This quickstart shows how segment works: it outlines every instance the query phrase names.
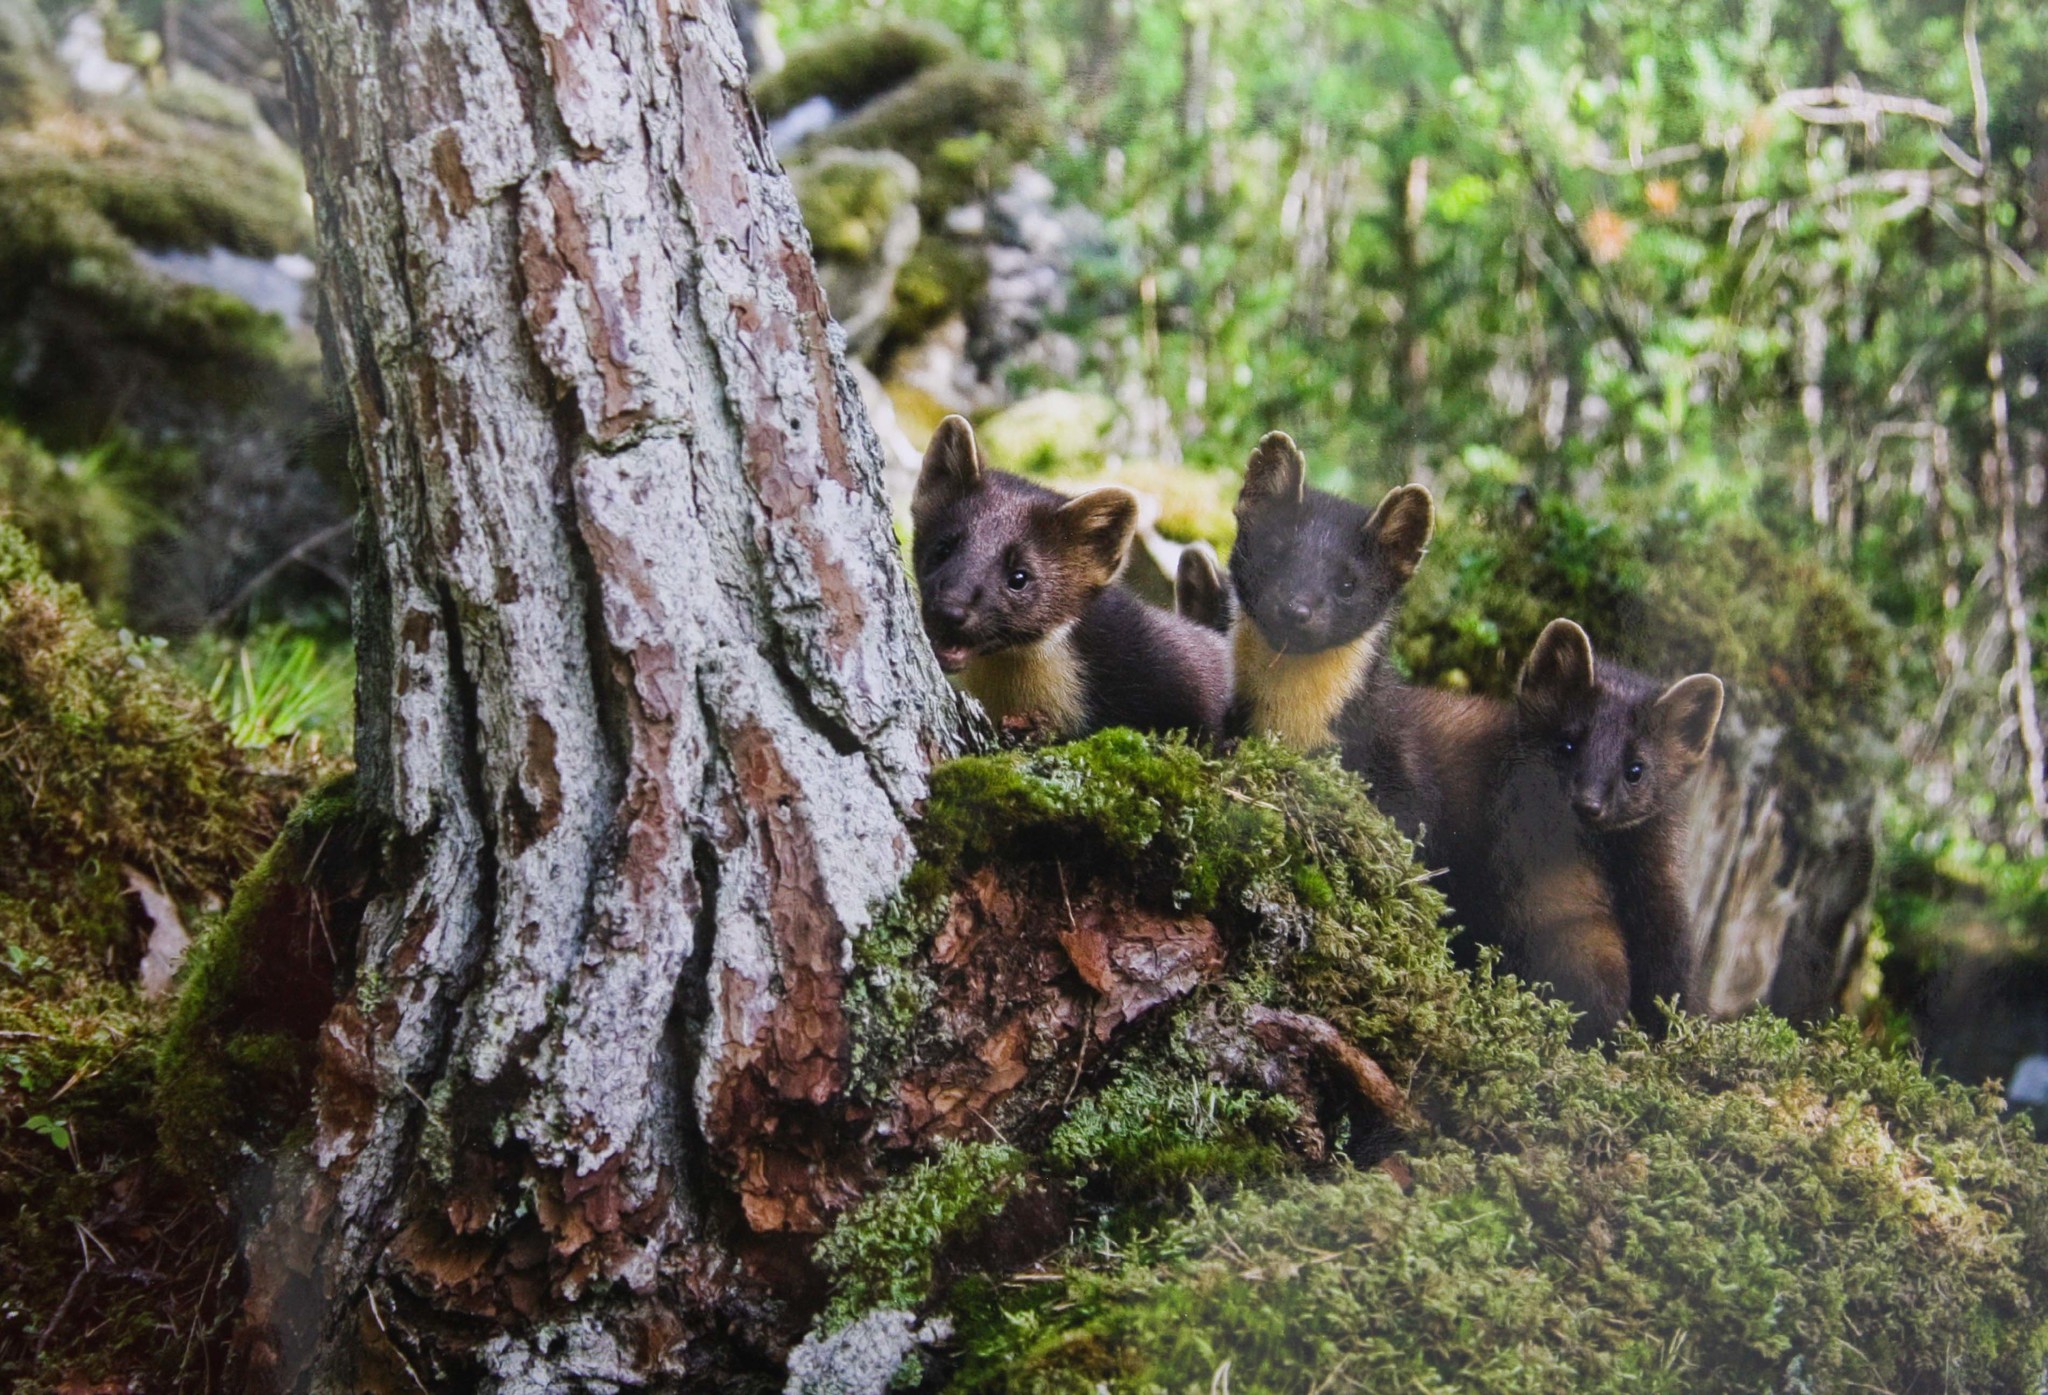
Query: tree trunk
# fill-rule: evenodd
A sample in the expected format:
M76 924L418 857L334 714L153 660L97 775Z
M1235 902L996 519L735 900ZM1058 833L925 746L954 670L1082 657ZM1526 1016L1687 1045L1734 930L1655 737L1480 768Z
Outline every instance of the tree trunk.
M347 989L321 1031L311 1144L283 1174L249 1244L250 1288L237 1365L244 1389L569 1391L680 1387L692 1378L774 1368L783 1322L777 1265L844 1200L842 1162L826 1151L848 1064L841 996L849 943L913 859L907 829L933 763L967 744L973 729L924 647L882 494L879 451L826 313L793 197L749 105L739 44L721 0L522 4L499 0L273 0L320 229L328 348L360 441L358 758L366 800L385 833L382 889L365 912Z

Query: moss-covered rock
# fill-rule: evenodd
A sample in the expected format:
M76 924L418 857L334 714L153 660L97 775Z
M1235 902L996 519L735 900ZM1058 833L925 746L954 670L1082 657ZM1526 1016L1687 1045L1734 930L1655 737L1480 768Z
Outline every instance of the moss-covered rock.
M1506 980L1453 968L1428 881L1351 775L1252 741L1224 760L1178 745L1111 731L1072 745L967 759L937 772L916 871L857 952L852 1014L857 1059L889 1141L904 1142L901 1088L950 1052L994 1059L948 1015L964 970L1042 935L1059 942L1092 985L1102 972L1090 936L1172 946L1146 928L1160 915L1214 927L1222 959L1075 1057L1058 1055L1060 1013L1015 1000L1041 1030L1028 1061L1056 1084L991 1098L980 1127L881 1157L892 1174L820 1249L837 1290L827 1326L869 1306L915 1306L953 1326L922 1379L952 1388L1057 1391L1210 1389L1227 1361L1233 1390L1306 1391L1337 1374L1340 1388L1508 1391L1830 1389L1856 1379L1895 1389L2022 1389L2048 1353L2048 1254L2029 1240L2048 1219L2048 1153L1989 1096L1942 1081L1842 1024L1808 1038L1765 1013L1717 1026L1686 1019L1663 1042L1629 1034L1604 1051L1572 1048L1567 1011ZM1347 1050L1383 1068L1404 1098L1388 1110L1343 1087ZM1260 1028L1279 1025L1286 1050L1262 1054ZM972 940L990 916L1013 941Z
M912 160L922 176L919 208L936 223L948 209L990 192L1016 162L1042 147L1050 137L1050 126L1043 104L1027 73L1009 66L962 57L924 69L915 78L875 98L813 139L847 147L894 150Z
M855 150L833 147L789 168L832 313L846 331L850 343L858 347L878 329L891 305L898 275L919 242L920 220L914 201L920 183L916 168L905 158L886 150Z
M843 111L852 109L908 81L929 68L964 56L959 40L940 26L908 22L894 22L850 27L824 34L791 51L782 67L754 84L754 100L760 112L771 120L784 115L806 100L821 96Z
M256 258L303 250L311 242L301 175L289 153L266 131L199 120L136 102L0 133L0 305L0 366L7 368L11 412L54 440L106 427L105 403L89 401L120 363L146 353L166 384L221 402L249 402L274 386L277 372L309 373L310 346L296 345L280 320L221 290L172 280L138 258L138 249L202 251L217 247Z
M990 275L986 259L979 250L938 236L924 237L895 279L887 320L889 346L915 345L949 320L969 314L986 286Z
M977 436L990 458L1005 462L1004 468L1039 474L1082 473L1101 468L1107 458L1105 438L1118 414L1115 402L1099 394L1062 389L1049 389L1031 395L997 411L976 425Z

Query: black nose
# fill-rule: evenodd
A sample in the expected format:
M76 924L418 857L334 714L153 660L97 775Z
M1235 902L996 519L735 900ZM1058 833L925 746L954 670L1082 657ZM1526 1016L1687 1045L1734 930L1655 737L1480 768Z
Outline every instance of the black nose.
M1582 816L1588 819L1598 819L1604 811L1604 801L1596 794L1579 794L1574 799L1574 808Z
M928 617L935 622L948 627L957 627L963 624L968 616L964 606L953 602L934 602L926 607Z
M1305 599L1294 599L1285 604L1284 614L1287 619L1298 624L1306 624L1314 613L1312 603Z

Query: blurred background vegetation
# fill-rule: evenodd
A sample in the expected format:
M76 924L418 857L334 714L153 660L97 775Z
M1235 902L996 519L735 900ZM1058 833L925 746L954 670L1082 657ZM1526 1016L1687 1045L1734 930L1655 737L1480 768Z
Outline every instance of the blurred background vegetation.
M770 139L795 180L832 306L858 362L900 495L928 430L946 410L973 415L995 464L1071 481L1111 476L1142 492L1149 545L1135 581L1156 586L1180 542L1230 543L1235 473L1260 433L1283 427L1304 446L1318 484L1366 500L1411 479L1437 493L1443 524L1412 595L1397 653L1417 680L1500 693L1551 615L1583 620L1606 653L1670 674L1710 667L1731 681L1729 818L1793 849L1759 874L1785 895L1836 902L1807 992L1768 999L1799 1018L1846 1005L1871 1036L1915 1042L1962 1079L2001 1078L2048 1045L2048 771L2039 694L2048 674L2041 587L2048 474L2048 14L2024 3L1719 0L1292 0L771 0L737 6ZM259 0L0 0L0 781L0 1198L49 1215L144 1166L154 1125L132 1089L163 1011L144 982L168 920L205 925L301 792L348 764L350 486L315 333L313 238L277 56ZM136 1232L148 1265L200 1294L225 1241L199 1221ZM0 1304L47 1291L56 1268L0 1280ZM65 1262L74 1240L59 1226L13 1243Z

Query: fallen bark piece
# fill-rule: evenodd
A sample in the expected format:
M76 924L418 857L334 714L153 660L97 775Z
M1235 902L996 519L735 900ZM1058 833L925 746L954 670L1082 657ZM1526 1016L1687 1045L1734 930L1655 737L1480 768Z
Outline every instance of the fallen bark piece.
M1246 1021L1257 1041L1268 1049L1293 1055L1310 1055L1340 1070L1353 1084L1361 1097L1392 1119L1407 1119L1411 1113L1405 1094L1372 1058L1344 1039L1333 1024L1324 1019L1299 1012L1254 1005L1246 1010Z

